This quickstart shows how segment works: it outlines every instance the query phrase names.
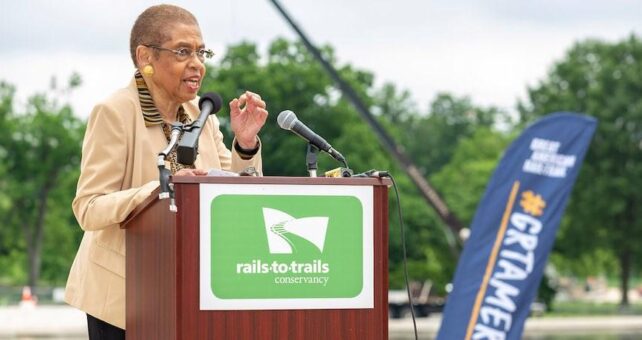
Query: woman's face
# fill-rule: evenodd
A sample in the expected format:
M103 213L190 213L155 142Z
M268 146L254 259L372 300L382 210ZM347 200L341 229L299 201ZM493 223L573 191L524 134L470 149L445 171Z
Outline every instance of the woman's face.
M164 100L180 104L186 102L195 98L199 89L206 70L202 61L194 54L183 60L172 52L165 49L175 50L185 48L191 51L198 51L204 47L199 27L195 25L176 24L169 30L171 39L158 46L164 49L158 49L157 48L158 58L152 58L151 63L155 70L152 80L155 86L160 91L155 91L158 95L162 96Z

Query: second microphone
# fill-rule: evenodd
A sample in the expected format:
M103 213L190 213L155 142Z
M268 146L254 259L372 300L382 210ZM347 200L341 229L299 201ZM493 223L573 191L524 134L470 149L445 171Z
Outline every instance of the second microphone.
M285 110L280 113L277 118L278 125L282 128L293 132L319 149L327 153L337 160L343 163L347 168L347 163L343 155L332 147L326 140L314 132L299 120L297 118L295 113L289 110Z

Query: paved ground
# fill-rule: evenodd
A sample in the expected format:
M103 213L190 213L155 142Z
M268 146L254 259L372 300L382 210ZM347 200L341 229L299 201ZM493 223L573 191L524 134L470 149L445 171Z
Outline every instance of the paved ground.
M9 307L0 307L0 339L29 339L33 337L53 336L57 336L61 339L86 339L86 315L76 309L66 306L48 306L26 307L11 306Z
M528 337L537 338L541 336L570 334L578 336L593 334L638 334L635 338L642 339L642 316L601 316L599 317L536 317L528 319L524 331L524 338ZM414 338L414 332L412 326L412 319L407 319L389 320L389 334L391 339L409 339ZM430 339L435 336L439 328L441 321L441 315L431 315L430 317L417 319L417 326L419 335L421 339Z
M62 339L75 340L86 339L86 318L84 313L67 306L41 306L30 308L16 307L0 307L0 339L19 339L23 340L46 337L50 339ZM525 336L532 336L570 334L580 335L585 334L617 332L638 334L642 339L642 316L614 316L612 317L574 317L552 318L546 317L529 319L525 328ZM389 321L389 329L390 339L410 339L414 336L411 319L397 319ZM437 331L441 320L440 315L435 315L428 318L417 318L419 334L422 339L433 338Z

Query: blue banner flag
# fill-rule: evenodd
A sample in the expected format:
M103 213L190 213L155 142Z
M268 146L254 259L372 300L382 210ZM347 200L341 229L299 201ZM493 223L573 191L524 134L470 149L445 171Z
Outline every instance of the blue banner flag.
M470 237L466 243L456 270L452 291L447 300L437 340L480 339L521 339L523 327L539 285L565 206L597 124L595 118L571 113L556 113L540 119L528 128L508 148L489 183L473 219Z

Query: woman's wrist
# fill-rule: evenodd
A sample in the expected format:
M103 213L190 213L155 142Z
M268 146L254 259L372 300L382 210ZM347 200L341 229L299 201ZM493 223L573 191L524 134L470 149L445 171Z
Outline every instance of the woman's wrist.
M246 140L236 139L236 143L241 149L246 150L252 150L257 148L259 144L257 139L259 138L255 137L252 139Z
M249 159L250 158L255 155L258 151L260 147L260 145L259 141L257 137L255 137L254 144L252 145L252 143L248 143L242 144L239 140L235 140L235 142L233 146L234 148L237 152L238 153L243 156L249 156ZM253 146L248 147L248 144L249 145ZM246 157L241 157L244 158L248 158Z

